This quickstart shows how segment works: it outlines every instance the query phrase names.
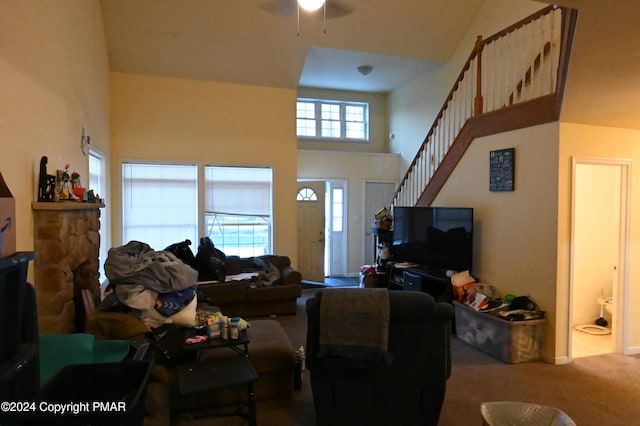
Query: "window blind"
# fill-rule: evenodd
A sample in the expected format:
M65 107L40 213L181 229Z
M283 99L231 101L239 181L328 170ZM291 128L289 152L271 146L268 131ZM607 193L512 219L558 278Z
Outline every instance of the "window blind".
M205 169L205 209L207 213L255 216L271 216L271 193L272 169L266 168L228 167L208 166Z

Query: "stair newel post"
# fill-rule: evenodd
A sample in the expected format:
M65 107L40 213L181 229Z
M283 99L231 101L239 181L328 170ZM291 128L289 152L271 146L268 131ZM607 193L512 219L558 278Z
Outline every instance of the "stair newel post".
M474 101L474 114L475 116L479 115L483 113L482 81L482 53L484 45L484 41L482 36L478 36L476 42L475 46L475 50L477 55L477 68L476 91L476 95Z

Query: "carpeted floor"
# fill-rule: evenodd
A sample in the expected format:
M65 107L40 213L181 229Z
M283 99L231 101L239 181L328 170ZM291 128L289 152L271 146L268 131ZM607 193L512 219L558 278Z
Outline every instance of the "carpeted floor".
M469 346L454 337L452 341L453 371L447 385L447 391L441 414L440 426L454 426L481 425L480 402L504 400L531 402L558 407L564 411L580 426L603 425L616 426L640 424L640 356L627 356L612 354L576 359L571 364L558 366L541 362L514 364L505 364ZM261 402L257 404L258 426L309 426L315 423L312 396L308 376L304 375L301 391L295 391L293 400ZM290 338L293 347L305 345L306 325L305 300L318 290L308 288L298 300L298 315L277 317ZM205 419L179 424L208 426L219 425L242 425L241 418L227 419Z

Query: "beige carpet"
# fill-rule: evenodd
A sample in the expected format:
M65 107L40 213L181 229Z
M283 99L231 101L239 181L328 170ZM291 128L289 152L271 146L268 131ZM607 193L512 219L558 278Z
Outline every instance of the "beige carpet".
M501 400L524 401L558 407L564 411L580 426L618 426L640 424L640 356L604 355L577 359L568 365L557 366L540 362L517 364L505 364L485 354L454 338L452 343L453 355L453 371L447 385L447 391L441 414L440 426L481 425L480 402ZM310 426L315 422L309 379L304 376L302 390L296 391L293 399L289 401L272 401L257 403L258 426ZM298 301L298 315L277 317L290 338L294 348L305 344L306 328L306 315L303 301L316 290L303 290L303 297ZM186 425L242 425L242 419L206 419L179 423Z

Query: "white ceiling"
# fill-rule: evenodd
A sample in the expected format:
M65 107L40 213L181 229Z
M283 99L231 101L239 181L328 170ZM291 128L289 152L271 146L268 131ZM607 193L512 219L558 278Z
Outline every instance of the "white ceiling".
M339 49L311 46L308 50L299 82L300 86L371 92L388 92L439 65L442 61L433 61L426 59L387 55L380 55L359 51L350 51ZM371 65L374 69L367 75L362 75L357 70L359 65Z
M386 92L449 59L485 0L328 0L328 19L324 21L322 12L313 14L301 13L298 21L294 0L101 0L110 66L113 71L286 88L304 86L363 91ZM615 127L640 128L640 50L634 45L640 38L640 0L558 0L559 4L581 9L563 108L563 120ZM356 72L359 65L371 65L375 68L367 77ZM343 15L333 16L337 8Z
M328 5L346 5L354 11L346 16L324 19L321 11L312 14L301 11L299 25L295 5L288 8L291 13L269 13L265 9L272 10L274 2L292 2L285 0L101 0L111 70L117 71L290 88L303 86L370 91L388 91L449 58L461 39L467 26L472 22L484 0L328 0ZM373 65L374 69L367 77L357 73L357 65Z

